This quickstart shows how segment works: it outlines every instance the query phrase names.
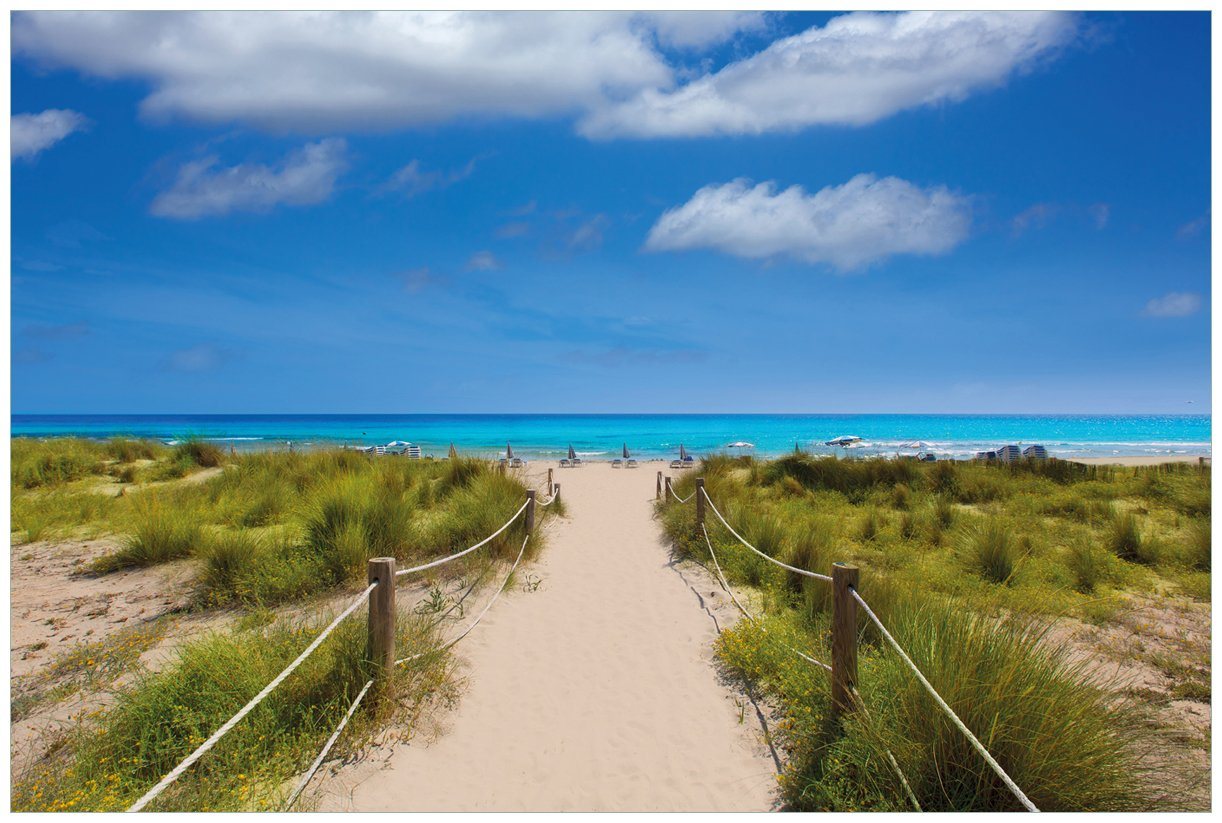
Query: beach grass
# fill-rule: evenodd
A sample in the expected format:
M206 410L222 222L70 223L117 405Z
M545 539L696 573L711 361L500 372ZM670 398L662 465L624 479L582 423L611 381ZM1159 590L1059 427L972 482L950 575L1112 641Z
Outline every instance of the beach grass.
M12 808L17 811L121 811L138 799L286 666L325 624L324 616L302 623L280 620L198 638L181 649L174 664L154 674L146 671L117 693L113 707L80 718L52 753L14 780ZM300 668L148 808L153 811L224 811L281 810L291 780L307 768L371 673L365 658L365 627L359 617L346 621ZM392 720L410 727L426 699L446 689L452 680L448 655L438 652L401 666L368 697L345 732L336 755L359 745L376 729ZM433 622L412 614L400 618L398 648L413 653L438 648Z
M1163 742L1151 719L1073 657L1047 634L1064 618L1104 624L1120 613L1128 596L1208 599L1210 472L1197 466L1139 467L1084 466L1057 460L1012 464L846 460L796 455L773 461L716 457L676 481L676 492L686 498L702 475L709 495L736 530L763 552L796 566L827 574L834 560L859 566L863 595L930 679L1037 805L1048 810L1128 810L1177 807L1173 789L1181 777L1152 754ZM727 578L761 606L763 626L742 620L719 640L718 658L773 699L784 715L778 734L791 759L781 784L789 807L805 810L907 810L913 804L888 761L894 756L924 810L996 811L1022 808L962 736L945 719L869 622L862 623L859 688L866 708L841 725L832 721L825 674L793 655L787 645L829 661L830 586L772 566L740 545L709 512L705 524ZM706 538L696 527L693 505L659 504L658 515L679 554L707 562ZM1183 680L1193 695L1200 677Z

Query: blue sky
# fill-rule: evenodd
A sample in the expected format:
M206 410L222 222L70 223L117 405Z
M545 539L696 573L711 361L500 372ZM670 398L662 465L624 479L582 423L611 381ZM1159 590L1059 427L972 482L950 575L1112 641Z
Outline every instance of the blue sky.
M548 15L432 17L44 14L14 16L12 72L12 400L15 413L502 412L1209 412L1210 237L1209 24L1208 14L1034 15Z

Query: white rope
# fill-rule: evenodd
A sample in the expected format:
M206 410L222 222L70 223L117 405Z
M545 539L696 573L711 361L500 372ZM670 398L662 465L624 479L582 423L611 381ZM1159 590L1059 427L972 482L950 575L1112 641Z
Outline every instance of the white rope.
M444 651L455 645L471 632L479 623L504 590L520 562L529 538L529 533L524 540L518 555L502 583L500 587L473 622L458 636L437 649L419 653L395 661L395 665L403 664L427 655Z
M339 624L368 599L378 582L376 581L368 586L344 611L331 622L303 652L228 721L218 729L193 752L128 809L129 813L141 811L144 807L175 781L290 675L305 659L309 657Z
M735 538L752 551L766 560L789 571L805 576L829 582L833 581L831 576L822 574L799 568L786 564L757 549L734 530L722 515L702 487L698 487L698 491L704 491L704 498L716 516Z
M529 498L510 519L495 532L480 542L458 553L419 566L396 571L396 577L426 570L442 565L462 557L478 549L498 536L503 532L519 517L529 504Z
M747 619L760 628L763 633L767 634L766 628L738 600L723 573L716 556L706 529L702 523L702 529L719 579L733 602ZM808 655L780 640L782 646L808 662L831 672L831 666Z
M849 588L850 593L867 614L900 657L907 664L941 709L945 712L955 725L962 732L1009 789L1028 811L1039 812L1037 808L1014 782L933 687L854 588Z
M687 498L683 498L678 495L674 490L672 486L668 486L671 495L675 498L677 502L681 503L687 503L695 496L696 492L691 493Z
M341 733L348 723L357 708L374 682L371 678L361 690L334 732L327 741L323 748L293 792L282 810L286 812L290 810L300 795L308 785Z
M556 500L558 496L557 494L554 494L544 502L538 502L538 506L544 507L548 506Z

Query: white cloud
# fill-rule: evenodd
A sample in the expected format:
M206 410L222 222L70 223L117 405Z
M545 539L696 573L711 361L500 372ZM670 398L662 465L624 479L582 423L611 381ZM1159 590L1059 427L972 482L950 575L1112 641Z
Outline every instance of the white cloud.
M502 266L500 262L491 251L478 251L471 256L465 266L468 271L486 271L497 270Z
M608 94L620 96L671 82L672 71L655 47L647 17L616 13L374 12L100 13L94 12L18 14L13 20L13 51L53 66L67 66L107 78L135 77L151 82L153 90L140 107L148 117L183 116L205 122L243 121L274 131L330 132L342 129L379 130L441 122L462 117L540 117L566 114Z
M75 111L63 109L49 109L37 114L20 114L12 116L10 122L10 139L12 159L23 158L31 158L62 140L69 135L84 128L88 123L87 118Z
M1078 25L1073 15L1034 12L852 13L776 42L755 55L677 87L693 56L708 60L714 46L766 28L766 17L756 13L487 12L32 12L13 15L12 53L48 67L70 67L101 78L141 80L153 89L140 105L143 115L155 119L181 117L208 123L244 122L273 132L326 133L401 129L462 119L579 117L581 132L594 137L748 134L828 123L862 125L910 108L960 100L973 92L998 85L1071 39ZM687 52L682 61L672 62L675 49Z
M186 164L180 169L173 187L155 197L150 212L156 216L183 219L222 215L235 211L265 212L280 204L299 206L316 204L330 197L337 179L346 166L346 144L344 140L332 138L309 144L287 156L281 165L275 168L260 164L244 164L228 167L217 167L218 159L212 156Z
M976 91L994 87L1071 40L1077 27L1075 16L1052 12L910 12L895 14L857 12L832 18L827 24L777 41L759 53L674 89L649 88L626 100L594 110L578 126L589 137L687 137L717 134L749 134L793 130L814 125L865 125L911 108L959 101Z
M383 192L394 191L403 193L406 197L411 198L429 191L447 188L471 176L475 171L476 160L473 158L462 167L447 172L439 170L427 170L422 167L419 160L415 159L394 173L391 177L381 188Z
M1011 220L1011 234L1017 238L1031 229L1043 229L1059 210L1057 205L1049 203L1037 203L1022 211Z
M1161 297L1149 300L1145 308L1145 314L1155 317L1182 317L1194 314L1201 309L1202 301L1201 296L1195 293L1179 292L1171 292Z
M841 186L827 187L812 195L797 185L779 192L771 181L754 185L743 179L700 189L687 203L665 212L650 231L644 248L650 252L711 249L745 258L760 259L785 256L813 264L825 263L842 270L852 270L897 254L941 254L950 250L967 238L971 220L971 200L942 186L922 188L899 178L859 174Z

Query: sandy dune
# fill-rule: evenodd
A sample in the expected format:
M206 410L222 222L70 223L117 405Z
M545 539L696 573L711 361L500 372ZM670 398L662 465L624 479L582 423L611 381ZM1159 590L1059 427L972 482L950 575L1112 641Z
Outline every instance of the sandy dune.
M651 510L657 464L644 464L637 470L612 469L607 463L556 472L570 516L551 525L548 546L541 559L526 570L542 580L536 591L509 591L458 649L469 685L437 739L392 743L354 766L340 769L320 783L320 808L367 811L766 811L774 806L777 767L752 704L720 683L710 650L718 622L732 622L729 602L700 566L673 564ZM532 481L539 477L540 465L531 465Z

